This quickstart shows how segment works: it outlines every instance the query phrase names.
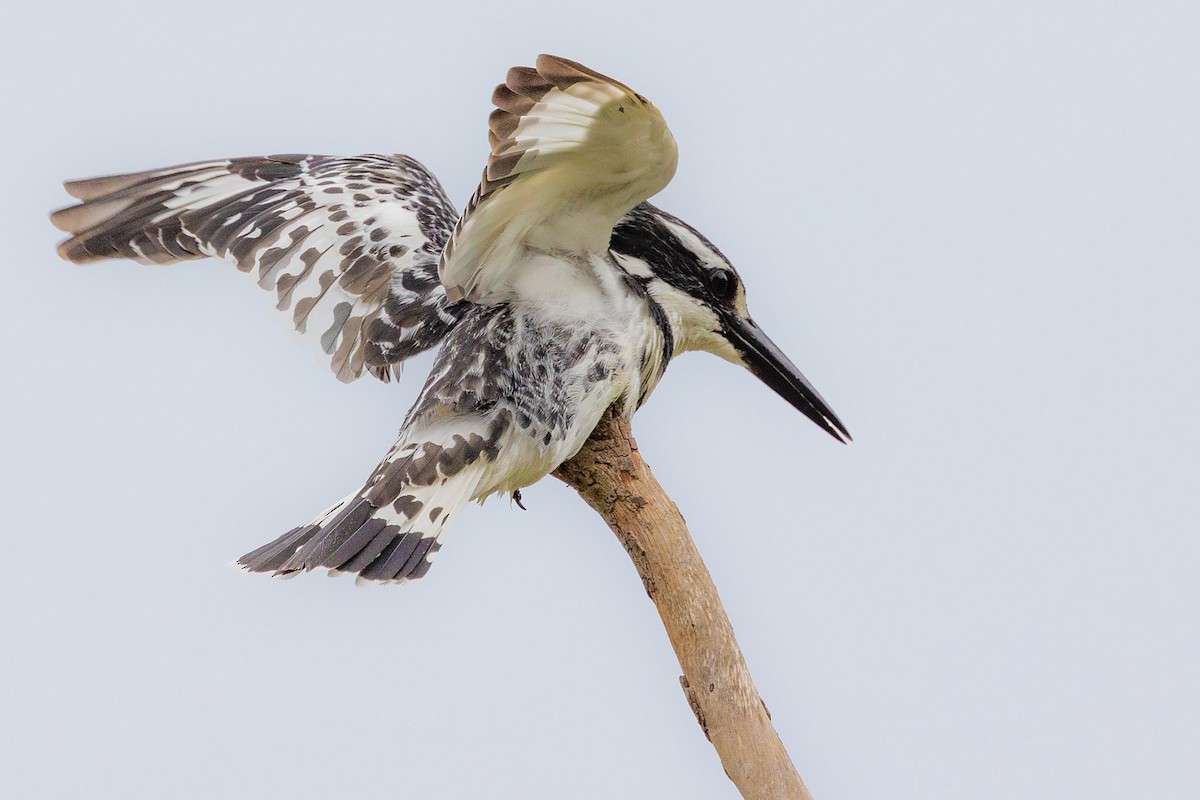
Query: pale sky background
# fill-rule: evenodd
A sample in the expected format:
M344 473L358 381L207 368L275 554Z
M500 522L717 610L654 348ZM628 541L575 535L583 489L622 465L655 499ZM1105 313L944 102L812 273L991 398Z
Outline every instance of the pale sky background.
M808 375L857 438L841 447L745 373L703 354L678 361L634 424L643 452L688 518L782 738L818 800L990 800L1002 798L1195 798L1200 779L1200 323L1200 10L1195 3L459 4L343 3L29 3L8 9L0 35L0 125L6 157L0 193L0 332L3 336L4 657L0 661L0 794L16 798L312 798L360 796L475 798L736 798L682 696L673 652L624 552L598 518L571 492L549 480L526 491L527 514L498 499L464 514L429 577L414 586L363 589L315 574L284 583L235 573L224 566L357 487L388 447L429 363L416 362L401 385L339 384L269 311L270 300L228 266L210 261L163 269L117 262L78 269L57 260L47 212L68 202L59 181L215 157L285 152L409 152L437 173L460 209L484 165L490 91L508 69L546 51L576 59L634 86L662 108L681 147L678 176L657 202L703 230L742 271L756 319Z

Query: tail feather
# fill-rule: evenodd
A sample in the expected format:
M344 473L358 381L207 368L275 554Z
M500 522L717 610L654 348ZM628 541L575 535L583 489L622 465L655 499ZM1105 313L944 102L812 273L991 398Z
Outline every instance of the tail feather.
M276 573L289 558L315 536L320 529L312 525L305 525L293 529L277 539L242 556L237 562L238 566L248 571Z
M236 562L239 567L249 572L267 572L278 574L283 565L318 534L325 522L338 512L353 496L339 501L306 524L296 527L274 540L240 557Z
M346 498L308 524L293 529L272 542L242 556L236 563L246 571L285 577L319 568L327 569L331 575L347 573L356 574L359 582L391 583L423 577L441 546L441 538L473 493L481 475L478 469L468 468L452 476L443 478L431 485L405 487L396 501L380 506L372 502L368 487Z

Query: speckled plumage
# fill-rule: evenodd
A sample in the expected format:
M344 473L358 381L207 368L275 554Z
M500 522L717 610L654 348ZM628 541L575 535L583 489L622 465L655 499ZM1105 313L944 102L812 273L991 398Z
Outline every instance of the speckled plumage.
M763 376L778 391L804 394L792 403L840 439L845 430L807 383L750 321L741 284L725 257L694 229L643 201L666 183L675 169L675 143L655 107L626 86L566 59L540 56L536 68L514 68L496 92L490 125L491 157L479 189L460 219L434 176L409 156L276 156L226 159L65 184L81 203L51 215L55 224L72 235L58 247L63 258L79 263L124 257L158 265L211 255L231 262L274 295L293 328L323 353L338 378L349 382L368 372L384 382L398 376L405 358L440 344L432 370L390 450L362 486L318 516L238 560L246 570L285 576L316 568L352 573L369 582L398 582L423 576L465 502L533 484L579 450L605 410L614 405L630 416L648 397L675 354L701 348L758 371L765 354L788 369Z
M118 256L156 265L211 256L229 260L276 296L278 310L287 314L296 332L319 343L339 380L351 381L367 371L385 381L397 375L401 361L437 343L456 318L437 276L438 259L458 217L439 183L420 163L406 156L367 155L348 158L317 155L276 155L203 162L136 174L67 182L66 189L84 203L54 213L51 221L73 235L58 248L61 256L78 264Z

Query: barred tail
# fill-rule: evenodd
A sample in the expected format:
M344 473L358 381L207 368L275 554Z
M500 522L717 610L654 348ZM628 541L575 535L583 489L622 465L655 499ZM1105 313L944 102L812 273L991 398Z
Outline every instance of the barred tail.
M347 497L307 524L293 529L272 542L242 556L236 563L246 571L286 577L318 568L327 568L330 574L354 573L360 582L391 583L420 578L427 572L442 543L441 539L474 492L480 476L478 468L469 468L426 486L409 486L392 502L379 506L372 502L371 485Z

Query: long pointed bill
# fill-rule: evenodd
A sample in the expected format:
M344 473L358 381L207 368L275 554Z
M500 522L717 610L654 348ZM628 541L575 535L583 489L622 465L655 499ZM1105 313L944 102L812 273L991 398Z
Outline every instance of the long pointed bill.
M843 443L851 439L849 432L816 390L796 367L753 321L741 319L731 314L722 318L723 332L727 339L737 350L751 372L789 403L837 440Z

